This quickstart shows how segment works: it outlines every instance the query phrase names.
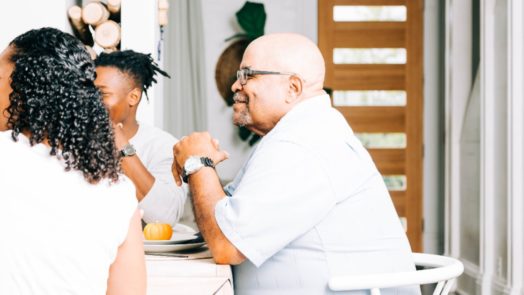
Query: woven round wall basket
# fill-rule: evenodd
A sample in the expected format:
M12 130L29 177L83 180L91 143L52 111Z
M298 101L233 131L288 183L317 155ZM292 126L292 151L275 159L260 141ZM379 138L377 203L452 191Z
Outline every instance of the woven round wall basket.
M220 94L228 106L232 106L234 102L233 97L234 93L231 91L231 87L236 80L236 72L239 68L242 58L244 52L251 40L242 39L232 42L222 53L217 62L215 72L215 79L218 90Z

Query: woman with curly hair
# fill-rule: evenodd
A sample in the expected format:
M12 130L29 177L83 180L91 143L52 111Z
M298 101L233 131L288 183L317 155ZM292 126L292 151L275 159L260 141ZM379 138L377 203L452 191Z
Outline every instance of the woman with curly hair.
M83 44L72 36L55 29L44 28L29 31L15 38L0 55L0 202L0 223L3 227L0 243L0 294L26 294L30 293L49 294L145 294L145 268L140 221L133 183L119 175L119 161L109 117L94 83L95 67Z

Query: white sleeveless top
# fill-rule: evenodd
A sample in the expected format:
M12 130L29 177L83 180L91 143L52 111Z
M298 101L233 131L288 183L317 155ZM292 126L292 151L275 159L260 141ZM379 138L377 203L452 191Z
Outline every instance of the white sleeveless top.
M49 155L50 148L42 144L31 147L27 138L23 135L18 136L18 142L14 142L11 137L11 131L0 132L0 224L1 228L0 241L0 294L106 294L109 267L115 260L118 248L124 241L128 231L130 220L137 206L134 187L130 181L124 177L116 184L109 184L106 180L94 185L87 182L79 171L66 172L62 163L54 156Z

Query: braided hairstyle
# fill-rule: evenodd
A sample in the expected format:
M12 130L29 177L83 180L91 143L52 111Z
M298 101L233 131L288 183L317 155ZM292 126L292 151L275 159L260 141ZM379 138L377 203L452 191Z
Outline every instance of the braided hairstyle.
M101 66L114 67L118 69L123 73L129 76L134 81L135 85L141 89L146 94L146 98L149 100L147 92L148 89L152 84L158 82L155 78L156 74L158 73L166 77L171 78L165 71L161 70L155 62L150 54L145 54L130 50L125 50L123 51L117 51L110 53L101 53L95 61L96 67Z
M29 131L31 145L47 141L51 147L51 155L63 158L67 171L72 169L81 171L88 182L96 183L105 178L117 182L120 166L108 113L102 102L101 96L94 84L95 74L94 64L82 43L72 36L53 28L44 28L29 31L15 38L9 45L13 52L11 59L15 66L11 76L13 92L9 96L10 104L7 110L9 117L7 125L12 131L12 137L16 141L20 133Z

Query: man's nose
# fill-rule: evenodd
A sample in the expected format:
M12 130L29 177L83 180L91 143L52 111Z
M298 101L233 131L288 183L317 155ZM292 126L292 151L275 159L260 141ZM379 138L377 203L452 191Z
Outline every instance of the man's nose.
M240 90L242 89L242 85L240 83L238 79L237 78L231 87L232 92L235 93Z

